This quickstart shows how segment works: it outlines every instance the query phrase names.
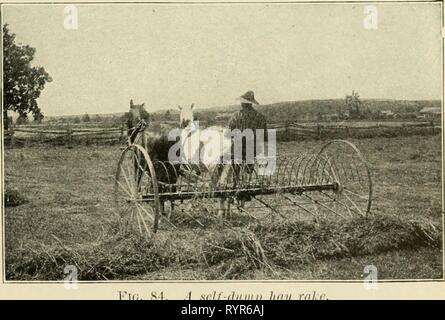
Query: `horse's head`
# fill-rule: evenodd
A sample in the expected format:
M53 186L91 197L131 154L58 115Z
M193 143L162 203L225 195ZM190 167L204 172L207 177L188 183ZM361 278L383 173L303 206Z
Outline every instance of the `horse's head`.
M126 114L127 120L127 133L130 138L135 132L134 130L137 127L141 120L142 120L146 121L144 125L148 125L150 121L150 118L148 112L144 109L145 103L139 104L134 104L132 98L130 101L130 111Z
M180 127L182 128L186 128L189 124L193 122L194 120L193 112L194 104L192 104L188 107L184 107L178 106L178 108L180 111Z
M134 105L133 100L130 100L130 118L133 124L133 125L140 121L142 118L143 120L143 115L144 111L146 112L144 107L145 105L145 103L139 104L135 104Z

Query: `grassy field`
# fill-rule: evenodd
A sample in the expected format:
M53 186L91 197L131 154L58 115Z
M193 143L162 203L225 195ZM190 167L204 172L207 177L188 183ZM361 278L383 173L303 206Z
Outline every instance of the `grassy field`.
M15 190L25 198L25 203L5 209L5 230L6 276L8 280L63 280L63 268L69 264L79 267L79 277L84 280L129 279L361 279L364 266L371 264L377 266L380 279L425 279L442 278L441 144L440 135L352 140L368 160L373 173L374 191L372 215L370 219L357 219L344 223L325 222L317 225L292 219L263 220L255 223L235 217L237 228L226 228L216 219L208 217L204 228L181 216L174 216L178 230L161 230L151 241L140 237L137 232L123 230L113 207L113 178L120 153L119 146L79 146L74 148L46 146L10 149L5 150L5 185L8 190ZM278 155L290 156L324 142L310 141L302 142L293 141L278 144Z

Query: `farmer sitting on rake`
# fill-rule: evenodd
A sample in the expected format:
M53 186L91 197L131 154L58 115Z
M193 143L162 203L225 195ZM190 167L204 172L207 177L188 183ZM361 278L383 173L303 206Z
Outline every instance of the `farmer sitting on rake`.
M235 182L240 179L240 174L246 173L250 176L254 170L254 158L252 158L252 153L247 153L247 147L253 149L253 157L262 153L264 147L262 139L257 142L257 129L262 129L264 134L265 141L267 141L267 124L265 116L253 108L253 104L260 105L255 99L253 91L248 91L237 99L241 101L241 109L232 116L228 124L229 128L232 132L236 129L240 130L241 133L249 129L252 131L253 141L247 141L248 134L242 134L241 137L241 155L235 155L236 150L235 146L235 140L232 144L232 160L234 163ZM243 204L245 200L250 200L250 196L245 199L241 199ZM259 147L262 150L258 150Z

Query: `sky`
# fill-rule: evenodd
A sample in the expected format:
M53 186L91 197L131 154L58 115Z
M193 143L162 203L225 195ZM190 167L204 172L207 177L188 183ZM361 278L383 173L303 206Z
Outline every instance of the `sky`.
M420 100L425 99L442 99L441 26L441 4L399 3L376 4L379 25L376 30L364 29L364 4L352 3L347 4L166 4L162 5L132 4L76 5L78 12L78 30L64 29L65 5L3 5L3 20L17 36L16 41L37 48L34 64L43 66L54 80L45 87L38 102L45 115L126 112L131 98L136 103L144 102L148 112L194 103L197 108L237 104L236 98L248 90L254 90L256 100L263 104L294 100L342 98L354 89L364 98Z

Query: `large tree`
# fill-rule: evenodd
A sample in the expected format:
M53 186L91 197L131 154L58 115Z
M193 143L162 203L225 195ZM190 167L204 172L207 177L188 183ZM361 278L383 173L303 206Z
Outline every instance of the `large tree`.
M360 119L362 116L362 102L361 102L359 94L353 90L351 95L346 95L345 99L345 103L348 111L349 111L349 115L351 119Z
M31 62L34 58L36 50L28 45L16 44L15 39L16 35L10 31L6 23L3 27L3 79L4 87L3 98L4 103L3 118L5 120L5 129L8 125L7 110L18 112L21 117L25 117L30 113L39 116L43 114L38 106L37 101L46 83L52 81L52 79L42 66L32 66Z

